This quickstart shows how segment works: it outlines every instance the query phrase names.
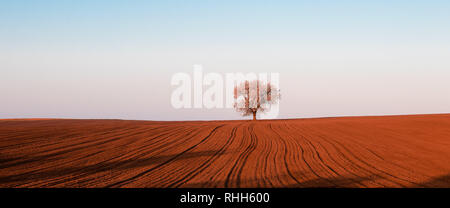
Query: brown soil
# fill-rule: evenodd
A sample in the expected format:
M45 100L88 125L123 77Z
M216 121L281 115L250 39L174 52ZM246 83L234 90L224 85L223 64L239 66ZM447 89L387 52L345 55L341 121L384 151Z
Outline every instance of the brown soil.
M216 121L170 122L107 120L36 119L14 120L0 120L0 187L450 187L450 114L438 115L392 116L253 121Z

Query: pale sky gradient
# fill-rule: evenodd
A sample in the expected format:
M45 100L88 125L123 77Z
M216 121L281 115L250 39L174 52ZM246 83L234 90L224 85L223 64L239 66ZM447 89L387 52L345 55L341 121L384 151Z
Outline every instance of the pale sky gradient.
M450 1L424 0L337 1L146 1L54 0L0 1L0 118L104 118L162 120L201 120L242 119L233 109L176 110L171 107L170 96L175 87L170 86L170 77L177 72L192 73L192 64L202 64L206 72L280 72L280 86L283 98L280 104L280 118L400 114L450 113Z

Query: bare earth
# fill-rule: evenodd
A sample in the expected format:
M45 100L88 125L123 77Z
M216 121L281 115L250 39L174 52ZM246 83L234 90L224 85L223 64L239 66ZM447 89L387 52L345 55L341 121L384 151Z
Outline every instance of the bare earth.
M438 115L388 116L255 121L156 122L152 121L27 119L0 120L0 187L450 187L450 114Z

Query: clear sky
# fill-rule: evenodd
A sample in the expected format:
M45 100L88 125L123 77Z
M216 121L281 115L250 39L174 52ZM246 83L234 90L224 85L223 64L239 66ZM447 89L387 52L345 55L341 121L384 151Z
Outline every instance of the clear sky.
M18 0L12 1L0 0L0 118L48 117L67 118L111 118L157 120L240 119L239 114L230 109L199 109L177 110L170 105L170 96L175 87L170 85L171 76L177 72L192 73L192 64L202 64L206 72L279 72L282 95L279 118L429 113L450 113L450 1L423 0L331 1L170 1L58 0L50 1Z

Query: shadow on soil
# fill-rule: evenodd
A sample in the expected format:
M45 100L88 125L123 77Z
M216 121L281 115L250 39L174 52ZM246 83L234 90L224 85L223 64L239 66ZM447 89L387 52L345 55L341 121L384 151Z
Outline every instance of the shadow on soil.
M67 167L69 168L52 167L47 170L32 170L24 173L0 177L0 184L11 183L36 181L64 177L70 177L82 174L82 175L86 175L98 173L106 171L113 171L131 169L139 168L148 166L157 165L168 161L176 157L176 159L170 162L175 162L187 159L201 157L210 157L216 154L216 156L231 153L230 151L221 153L214 151L198 151L196 152L187 152L183 154L177 154L156 156L145 158L121 160L117 161L106 161L95 164L79 167ZM46 160L42 158L35 158L33 159L26 159L25 162L36 162L40 160L48 163L51 160ZM23 162L18 162L19 165L31 165Z

